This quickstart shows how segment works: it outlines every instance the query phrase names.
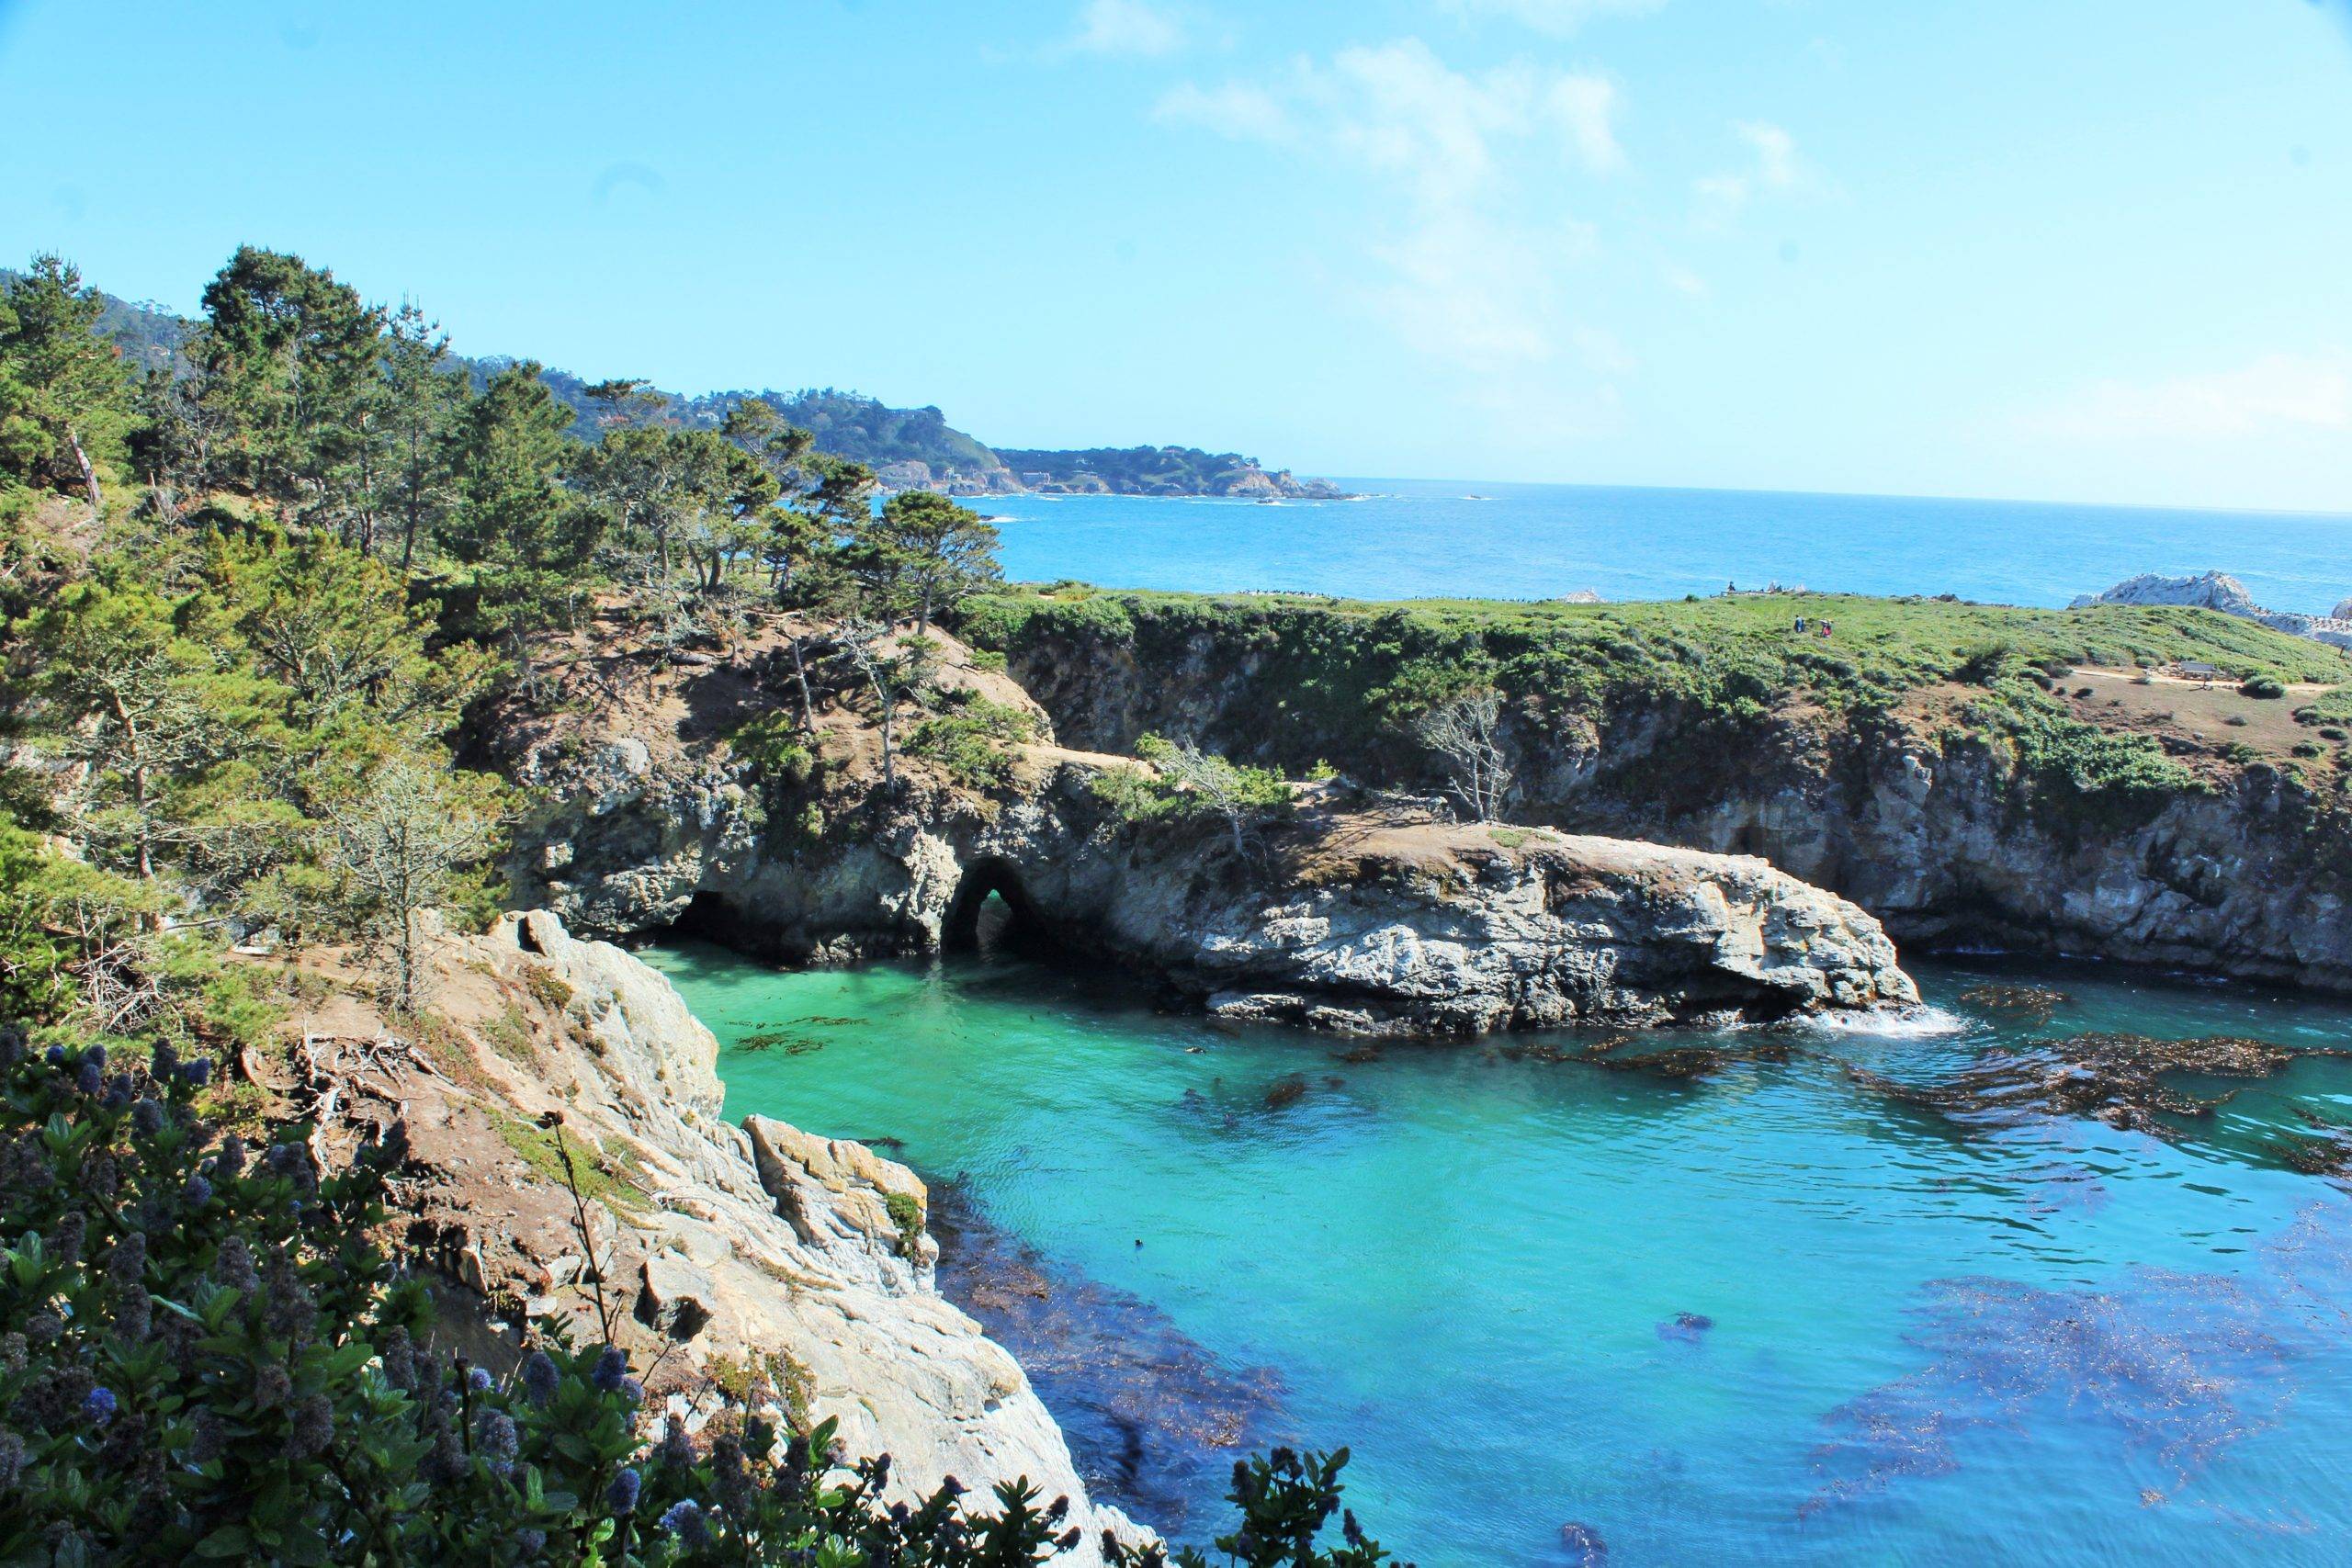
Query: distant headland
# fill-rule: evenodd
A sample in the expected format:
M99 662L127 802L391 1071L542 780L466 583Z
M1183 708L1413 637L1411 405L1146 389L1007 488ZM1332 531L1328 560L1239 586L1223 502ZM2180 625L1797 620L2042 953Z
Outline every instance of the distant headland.
M647 387L640 392L652 420L715 429L738 404L765 400L788 423L812 432L817 450L869 466L886 491L931 490L956 495L1040 493L1339 500L1349 493L1327 479L1296 478L1288 468L1268 468L1253 457L1175 445L1076 449L994 448L948 423L939 407L893 408L872 397L836 389L731 390L690 396ZM134 361L157 369L170 365L195 323L153 302L134 303L108 296L99 328ZM540 378L576 416L572 434L594 443L601 431L588 379L549 367ZM449 356L473 371L477 384L516 360L504 355Z

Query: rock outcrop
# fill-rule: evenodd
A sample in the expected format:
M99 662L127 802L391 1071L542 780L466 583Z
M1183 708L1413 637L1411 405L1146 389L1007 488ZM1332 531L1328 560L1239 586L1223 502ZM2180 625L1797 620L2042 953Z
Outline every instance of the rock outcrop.
M2255 621L2280 632L2352 649L2352 599L2339 604L2329 617L2269 610L2256 604L2244 583L2233 576L2216 570L2187 577L2144 574L2127 580L2098 594L2079 596L2072 603L2075 609L2096 604L2176 605L2209 609Z
M2301 778L2275 762L2213 763L2211 745L2150 718L2142 733L2202 765L2195 785L2119 802L2081 795L2036 774L2014 747L1961 715L1973 692L1924 688L1889 710L1845 715L1794 702L1731 727L1717 713L1653 696L1587 712L1509 710L1500 739L1518 776L1508 809L1516 821L1763 858L1797 879L1854 901L1905 947L2005 950L2105 958L2352 992L2352 873L2344 796L2325 773ZM1264 716L1290 682L1296 656L1263 629L1237 625L1230 635L1171 615L1163 626L1104 615L1100 632L1055 631L1009 647L1010 671L1049 714L1065 744L1116 751L1147 732L1189 736L1230 757L1294 770L1322 758L1371 784L1409 787L1419 776L1419 759L1296 704L1278 725ZM1321 671L1333 686L1355 677L1342 666Z
M1286 1021L1349 1032L1464 1035L1573 1023L1642 1025L1703 1020L1768 1021L1797 1013L1914 1003L1918 998L1878 923L1857 908L1774 870L1761 861L1598 838L1340 815L1268 835L1261 866L1238 866L1214 837L1170 844L1167 834L1104 835L1051 854L1001 834L981 837L974 875L1016 881L1017 908L1069 944L1105 951L1160 976L1223 1016Z
M582 1336L601 1336L595 1284L665 1417L697 1428L723 1389L784 1422L833 1417L851 1454L891 1453L899 1494L927 1492L952 1474L983 1498L994 1483L1023 1476L1049 1497L1065 1495L1089 1537L1080 1560L1094 1562L1101 1529L1135 1536L1124 1516L1091 1503L1062 1437L1013 1359L936 1291L922 1181L869 1149L753 1116L741 1128L721 1121L716 1042L662 976L616 946L574 939L553 914L509 916L483 938L444 937L433 945L431 994L450 1032L426 1056L339 1045L362 1026L329 1016L305 1025L317 1090L332 1087L336 1134L404 1117L413 1146L399 1201L410 1237L477 1305L486 1328L472 1352L493 1364L516 1353L500 1320L552 1314L571 1319ZM554 1153L559 1134L582 1171L591 1225L584 1242Z
M764 948L791 962L831 961L954 946L989 891L1064 947L1108 957L1220 1011L1362 1032L1459 1034L1568 1022L1659 1023L1699 1018L1778 1019L1791 1013L1917 1000L1879 924L1860 908L1750 860L1578 837L1380 816L1310 790L1289 823L1268 826L1242 853L1213 822L1127 824L1112 814L1091 786L1102 772L1137 763L1034 743L1004 785L976 794L910 763L896 795L861 785L786 806L726 748L685 741L674 731L612 734L630 715L608 710L560 751L567 761L529 779L548 792L537 835L526 833L513 874L530 894L578 927L613 936L698 923L736 947ZM830 825L814 835L775 826L814 809ZM846 751L858 737L837 731L827 746Z

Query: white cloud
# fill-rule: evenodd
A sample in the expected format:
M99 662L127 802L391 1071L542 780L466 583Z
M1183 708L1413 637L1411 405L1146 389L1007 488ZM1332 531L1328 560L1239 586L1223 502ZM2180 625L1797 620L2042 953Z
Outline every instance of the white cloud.
M1284 104L1271 92L1250 84L1230 82L1215 88L1204 88L1191 83L1181 84L1164 95L1154 107L1154 118L1164 122L1199 126L1232 140L1260 141L1273 145L1290 145L1298 140L1298 132Z
M1078 15L1075 32L1066 46L1069 51L1111 56L1152 57L1169 55L1182 48L1185 40L1183 27L1174 15L1140 0L1088 0Z
M1356 290L1365 308L1415 349L1480 373L1550 361L1560 347L1560 276L1596 243L1592 230L1558 209L1559 176L1567 170L1615 173L1627 162L1615 132L1619 89L1606 77L1513 63L1476 73L1453 70L1417 38L1349 48L1322 63L1301 58L1286 76L1270 85L1231 81L1216 88L1182 85L1160 99L1155 117L1296 151L1367 175L1394 194L1394 222L1369 237L1364 254L1374 267Z
M1678 264L1668 264L1661 271L1667 285L1678 292L1693 299L1705 299L1711 295L1711 288L1705 278L1692 269Z
M1592 73L1563 76L1553 84L1546 106L1582 163L1597 172L1613 172L1625 166L1625 155L1616 138L1613 123L1618 105L1618 90L1611 80Z
M1724 225L1758 195L1793 189L1805 180L1793 136L1781 127L1764 121L1741 121L1731 126L1736 136L1746 144L1753 157L1746 169L1713 174L1693 182L1702 223L1710 227Z
M1796 183L1797 168L1794 139L1786 130L1768 122L1741 122L1734 127L1738 135L1755 150L1758 159L1758 178L1766 188L1785 188Z
M1442 9L1465 18L1494 17L1505 18L1554 37L1569 37L1593 18L1612 15L1637 16L1657 11L1667 0L1441 0Z
M2205 441L2298 431L2352 431L2352 364L2342 355L2314 356L2278 353L2263 355L2238 368L2142 380L2108 379L2096 382L2028 422L2046 433L2082 440L2121 441L2150 439Z

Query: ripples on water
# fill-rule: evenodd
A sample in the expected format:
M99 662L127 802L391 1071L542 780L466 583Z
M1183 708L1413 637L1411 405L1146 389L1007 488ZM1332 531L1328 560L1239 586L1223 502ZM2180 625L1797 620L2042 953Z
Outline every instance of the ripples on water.
M2352 1044L2352 1009L2083 970L2021 976L1922 967L1944 1026L1650 1036L1588 1060L1601 1039L1570 1032L1468 1046L1379 1046L1158 1014L1114 983L1025 965L979 964L780 976L709 949L652 953L724 1042L782 1035L808 1044L727 1053L730 1115L757 1110L837 1134L888 1135L973 1216L942 1280L1021 1353L1096 1483L1182 1535L1214 1524L1232 1453L1278 1438L1354 1447L1350 1499L1388 1544L1428 1565L1577 1562L1604 1544L1610 1562L2331 1563L2351 1561L2352 1203L2338 1182L2290 1168L2287 1152L2352 1118L2352 1063L2312 1056L2269 1078L2186 1085L2220 1110L2163 1118L2161 1137L2064 1115L1965 1116L1870 1086L1925 1090L1962 1081L1986 1056L2088 1031L2258 1037L2308 1051Z

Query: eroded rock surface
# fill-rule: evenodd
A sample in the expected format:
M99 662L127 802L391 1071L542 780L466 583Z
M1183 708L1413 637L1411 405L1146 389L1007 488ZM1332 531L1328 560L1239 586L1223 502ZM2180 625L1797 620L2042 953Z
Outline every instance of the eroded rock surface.
M577 715L551 765L514 768L548 795L512 870L534 896L584 930L621 936L707 918L721 940L802 963L933 950L956 942L978 896L998 891L1026 922L1069 946L1122 962L1224 1014L1351 1032L1464 1034L1579 1021L1649 1024L1699 1019L1777 1019L1792 1013L1916 1002L1885 933L1869 914L1756 858L1547 831L1456 825L1368 809L1327 791L1303 793L1294 821L1254 829L1239 851L1217 822L1124 823L1097 798L1095 780L1131 760L1028 744L1007 784L984 791L957 787L916 760L901 760L899 789L873 788L871 736L852 721L825 729L829 784L783 794L723 743L681 721L683 704ZM774 709L785 694L749 667L684 681L737 680L731 707L702 723L705 733ZM957 653L947 664L995 701L1028 700Z
M399 1196L410 1239L475 1298L488 1322L554 1314L599 1337L598 1296L668 1417L695 1428L717 1409L713 1387L727 1389L783 1422L833 1417L851 1453L890 1452L899 1491L929 1491L951 1474L978 1494L1015 1476L1072 1501L1072 1519L1089 1532L1080 1561L1093 1562L1101 1529L1134 1530L1120 1514L1091 1503L1062 1436L1013 1359L934 1288L935 1246L922 1227L924 1186L910 1170L865 1148L755 1116L742 1128L720 1121L716 1042L662 976L616 946L574 939L551 913L509 917L485 937L440 940L430 991L454 1032L425 1055L390 1055L338 1033L365 1026L329 1016L310 1026L320 1083L334 1085L337 1136L404 1116L414 1151ZM584 1244L554 1153L559 1134L580 1169L591 1223ZM514 1355L511 1334L472 1348L485 1359Z

